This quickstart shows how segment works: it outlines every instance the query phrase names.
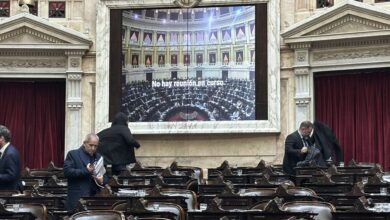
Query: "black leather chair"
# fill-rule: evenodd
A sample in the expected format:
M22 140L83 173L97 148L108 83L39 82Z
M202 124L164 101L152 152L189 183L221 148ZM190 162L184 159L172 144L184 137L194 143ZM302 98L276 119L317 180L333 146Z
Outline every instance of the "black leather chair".
M317 214L314 218L314 219L319 220L332 220L332 213L336 211L335 207L331 204L326 202L318 201L291 201L293 202L288 202L283 204L281 209L284 211L288 212L305 213L312 213Z
M125 220L125 217L122 212L111 210L96 210L92 211L88 211L80 212L73 214L70 218L70 220Z

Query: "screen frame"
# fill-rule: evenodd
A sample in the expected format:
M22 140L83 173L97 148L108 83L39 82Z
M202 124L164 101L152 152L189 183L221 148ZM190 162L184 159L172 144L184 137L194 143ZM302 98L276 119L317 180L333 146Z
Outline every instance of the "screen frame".
M228 6L265 3L265 8L267 16L267 21L265 21L267 26L267 50L263 52L267 58L266 73L267 86L256 87L256 97L259 90L264 92L259 94L267 95L266 102L260 103L256 100L256 108L264 109L265 113L257 113L256 117L262 120L240 121L204 121L200 122L196 121L178 122L130 122L129 126L134 134L163 134L186 133L269 133L280 132L280 39L279 20L278 13L279 9L277 1L251 0L244 3L241 1L231 1ZM100 0L98 4L96 48L97 52L96 61L96 106L95 129L100 130L109 126L110 124L109 120L116 111L120 105L120 99L112 100L116 93L111 85L118 85L118 80L108 74L118 60L113 57L111 51L122 50L122 44L115 44L121 47L113 46L113 42L121 41L121 33L114 33L110 30L118 20L122 13L112 13L114 9L136 9L159 8L169 8L178 7L170 1L164 0L163 1L149 0L147 4L140 0L129 1L123 0L110 1ZM203 0L198 7L209 7L221 5L225 5L227 3L217 0ZM258 57L262 53L256 51ZM259 13L256 13L256 21L258 21L257 17Z

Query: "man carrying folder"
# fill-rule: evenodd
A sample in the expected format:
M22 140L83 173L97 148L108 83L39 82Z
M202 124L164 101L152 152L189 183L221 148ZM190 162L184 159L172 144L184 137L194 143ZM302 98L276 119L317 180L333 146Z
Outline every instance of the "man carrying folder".
M95 152L97 148L99 141L99 137L95 134L91 133L86 136L82 146L77 149L69 151L64 162L64 174L67 178L68 186L67 209L68 211L72 211L75 207L80 197L87 196L93 196L100 191L100 188L104 186L108 182L108 178L105 174L105 170L103 166L103 160L101 155Z

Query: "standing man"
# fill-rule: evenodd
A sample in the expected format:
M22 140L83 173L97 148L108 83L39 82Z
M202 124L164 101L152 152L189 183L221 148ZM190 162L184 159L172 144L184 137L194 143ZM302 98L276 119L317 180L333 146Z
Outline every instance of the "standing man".
M8 128L0 124L0 190L18 190L21 185L20 178L20 157L18 152L14 146L10 144L11 138L11 134Z
M99 136L100 140L98 151L104 158L104 164L112 164L112 175L119 175L121 171L126 169L126 165L136 162L134 148L139 148L140 144L136 141L132 135L128 126L128 117L124 113L120 112L115 115L111 127L103 130L97 134Z
M91 133L86 136L82 146L77 149L69 151L64 162L64 174L67 178L68 185L67 210L72 211L75 207L80 197L87 196L93 196L100 191L100 189L108 182L108 178L106 175L100 176L95 175L94 171L95 169L94 164L101 158L100 154L96 153L97 148L99 141L99 137L95 134Z
M300 125L298 130L288 135L285 141L285 152L283 162L283 168L284 172L290 175L295 175L295 170L292 168L296 167L297 163L304 160L306 156L308 151L308 147L310 146L310 140L309 142L310 135L313 129L313 124L309 121L303 121Z

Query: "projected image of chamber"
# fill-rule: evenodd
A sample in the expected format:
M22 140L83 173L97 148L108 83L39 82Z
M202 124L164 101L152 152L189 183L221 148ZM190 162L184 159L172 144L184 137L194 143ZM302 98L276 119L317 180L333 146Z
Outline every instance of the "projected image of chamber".
M208 7L188 9L162 9L128 10L123 11L123 22L122 27L123 35L122 50L124 54L124 66L122 70L122 86L121 111L128 115L131 122L218 121L245 120L255 120L255 36L255 6L227 6L225 7Z

